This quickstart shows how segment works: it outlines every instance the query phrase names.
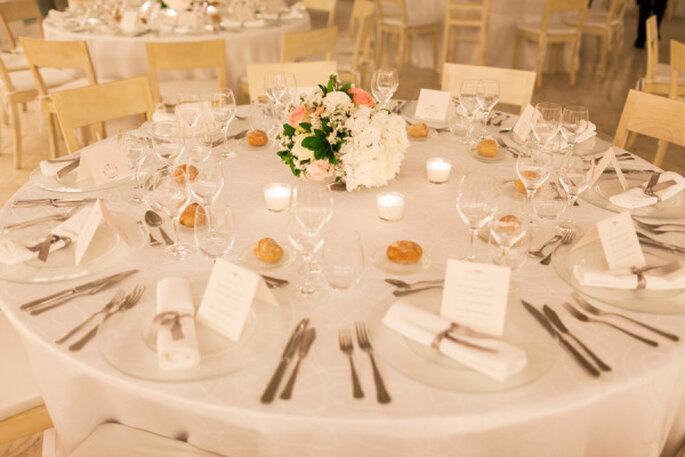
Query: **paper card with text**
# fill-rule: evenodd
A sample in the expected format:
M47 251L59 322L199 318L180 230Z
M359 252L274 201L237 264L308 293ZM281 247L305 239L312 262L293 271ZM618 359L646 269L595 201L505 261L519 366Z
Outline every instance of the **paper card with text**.
M636 267L640 268L646 265L646 261L637 236L635 228L630 217L630 213L627 211L598 222L596 226L599 237L609 270Z
M77 265L81 262L84 256L91 244L98 230L102 226L108 226L125 244L130 245L128 237L120 222L106 207L103 201L99 199L90 210L90 213L82 226L78 228L78 235L75 241L75 261Z
M103 143L103 147L90 148L82 151L77 177L77 183L91 178L96 186L100 186L130 177L131 173L125 154L119 150L115 141Z
M527 105L512 129L512 135L517 142L524 143L528 137L532 129L533 124L539 114L532 105Z
M139 18L138 11L133 10L129 10L124 12L120 22L120 27L123 32L133 33L137 31L139 26Z
M599 162L597 164L588 188L592 187L600 178L608 166L611 165L614 169L619 182L624 190L627 188L627 182L616 157L615 151L613 147L610 147Z
M451 94L447 92L428 89L421 89L417 103L415 114L415 118L437 121L444 121L446 120L451 98Z
M455 322L485 333L501 336L504 329L510 278L510 267L454 260L449 260L447 266L440 315Z
M278 302L259 275L222 259L217 259L211 274L201 303L197 315L197 320L233 341L239 341L251 306L254 300L260 300L278 306Z

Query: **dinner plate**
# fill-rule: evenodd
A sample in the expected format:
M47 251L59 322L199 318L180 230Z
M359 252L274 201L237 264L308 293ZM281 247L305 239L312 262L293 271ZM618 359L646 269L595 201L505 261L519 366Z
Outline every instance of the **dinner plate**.
M278 353L279 347L283 342L279 335L285 335L291 326L292 316L279 307L257 300L253 303L240 339L236 342L232 341L201 323L196 323L196 333L201 359L199 365L188 369L170 370L160 370L156 348L146 341L150 325L156 313L156 307L153 299L148 298L129 311L117 315L103 323L98 333L98 344L100 352L111 366L128 375L145 380L175 382L190 381L214 378L245 369L265 355ZM200 303L202 297L194 297L194 303ZM147 296L154 297L154 293Z
M406 264L395 263L389 260L386 254L387 247L385 246L376 252L371 258L372 265L384 272L393 275L410 275L418 273L429 268L432 262L429 254L424 250L421 258L417 262Z
M75 259L75 242L64 248L50 253L46 262L42 262L37 259L14 265L7 265L0 262L0 279L14 282L31 283L41 283L67 280L81 277L106 270L130 257L144 246L148 239L148 232L144 225L132 219L130 214L113 212L130 243L128 245L108 226L104 225L99 228L80 264L76 266ZM52 221L7 233L3 237L22 244L40 239L53 228L62 222Z
M596 135L586 140L575 145L574 154L582 156L594 155L608 150L613 145L613 139L606 134L599 131ZM507 139L515 144L519 145L523 144L514 136L513 131L510 131ZM558 141L562 141L564 146L567 144L563 139L562 139Z
M582 194L580 197L596 206L616 212L621 212L628 211L634 216L643 218L666 219L679 219L685 217L685 192L681 192L673 197L656 204L647 207L630 209L620 207L615 205L610 202L609 198L620 193L624 192L618 179L614 173L610 175L604 175L591 187ZM630 188L645 184L648 180L651 172L647 170L644 175L640 173L636 174L625 175L627 183L627 188Z
M90 192L116 188L133 184L134 180L132 176L116 181L105 184L97 187L91 178L80 182L76 181L78 173L74 171L61 178L54 176L44 176L41 172L40 168L35 168L28 179L33 185L41 189L57 192L70 193L77 193Z
M470 393L484 393L505 391L528 384L539 378L552 367L559 353L558 346L542 328L523 308L518 298L511 297L509 301L503 340L526 351L528 363L522 371L502 382L497 381L450 358L429 347L419 344L384 325L381 320L389 308L398 298L392 297L376 304L372 310L369 319L369 334L376 354L402 373L424 384L447 390ZM441 292L432 290L402 298L411 304L432 312L438 314L441 302Z
M288 267L297 259L297 254L289 243L283 242L283 240L274 240L280 245L283 250L283 256L277 262L271 263L264 262L254 254L253 250L257 242L245 248L238 259L249 268L257 270L273 270Z
M604 256L600 241L598 240L576 248L562 247L553 257L552 265L559 276L572 287L587 296L618 307L629 310L648 313L669 314L685 314L685 294L683 289L671 290L650 290L646 289L634 290L584 286L580 284L573 274L573 265L581 265L586 267L604 270L608 269ZM682 256L679 257L664 250L642 245L642 249L648 265L663 265L675 260L682 260Z

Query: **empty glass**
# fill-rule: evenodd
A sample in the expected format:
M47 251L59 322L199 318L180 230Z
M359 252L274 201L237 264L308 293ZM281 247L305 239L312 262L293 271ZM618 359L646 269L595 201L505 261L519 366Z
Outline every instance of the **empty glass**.
M185 179L181 179L173 173L177 170L174 166L167 166L156 173L152 180L152 189L153 199L157 206L163 210L172 221L175 238L174 243L166 248L167 252L174 257L182 259L187 257L192 251L192 246L180 242L178 230L178 220L180 215L187 204L189 199L188 187L185 183Z
M216 200L220 194L224 186L224 174L222 164L220 160L210 155L202 160L198 161L191 161L190 166L186 172L186 178L192 193L204 206L211 206ZM191 167L195 167L194 171Z
M456 207L459 214L462 220L468 228L470 238L468 254L464 260L475 261L476 259L474 248L475 238L481 228L487 224L496 210L497 185L494 178L487 175L474 173L469 175L463 176L460 181Z
M532 126L533 133L541 147L546 147L551 139L558 133L560 126L562 113L562 109L559 104L550 102L543 102L537 104L535 107L536 111Z
M477 88L477 99L480 110L483 112L482 123L482 136L486 133L487 120L489 119L491 112L498 102L500 97L500 85L498 80L490 79L484 79L479 81Z
M460 92L459 101L462 111L469 121L470 130L472 130L476 113L479 108L478 95L477 97L478 92L479 80L473 79L464 79L460 87ZM470 141L470 138L466 139Z
M195 210L195 215L194 236L196 247L205 255L214 261L228 253L233 247L235 236L232 213L228 207L214 208L206 206L198 205Z
M394 68L388 68L386 69L379 69L374 72L372 78L372 93L382 108L385 108L389 101L391 100L399 85L399 79L397 70Z
M141 191L140 168L145 158L146 150L145 144L135 131L123 131L118 133L118 145L119 149L126 157L128 161L129 167L133 175L135 183L134 193L128 201L133 204L141 204L143 201Z
M174 121L161 121L153 123L152 128L152 142L153 150L160 160L167 164L171 164L180 151L181 146L180 141L180 133L178 123Z
M179 115L191 130L197 125L202 112L202 104L200 100L200 96L197 94L179 94L179 103L176 108Z
M322 257L322 272L330 286L337 290L350 288L358 284L362 276L364 269L364 254L360 236L358 232L351 230L341 230L330 231L326 236L323 246Z
M554 177L552 177L538 189L532 202L533 210L538 219L547 224L555 224L566 208L567 204L565 193Z
M249 119L248 119L251 130L260 130L269 135L275 125L272 113L272 106L266 98L259 98L251 102L250 107Z
M222 155L226 158L235 157L236 153L230 148L229 142L227 137L227 133L231 123L235 117L237 109L234 93L231 89L223 89L221 92L212 94L210 104L210 111L216 127L220 129L223 135L224 142L222 148Z
M467 117L460 104L458 99L453 97L450 102L450 107L448 113L448 122L451 133L457 137L463 143L468 134L471 127L469 118Z
M567 212L568 216L566 221L562 222L561 227L574 229L578 232L578 228L574 222L571 210L579 195L588 188L592 180L595 168L595 163L593 159L589 157L580 157L573 155L568 155L563 161L560 170L559 180L565 191L567 196L568 211Z
M519 205L506 205L497 210L493 216L490 225L490 235L501 249L501 258L506 259L508 256L510 248L520 241L526 234L528 230L528 224L525 212Z
M563 108L561 122L561 132L570 149L574 148L578 138L582 133L586 131L589 125L589 113L587 108L583 106L568 106Z
M516 163L516 168L517 174L526 189L527 197L529 203L533 198L536 191L549 177L551 170L552 159L549 153L539 150L532 149L527 151L521 151Z

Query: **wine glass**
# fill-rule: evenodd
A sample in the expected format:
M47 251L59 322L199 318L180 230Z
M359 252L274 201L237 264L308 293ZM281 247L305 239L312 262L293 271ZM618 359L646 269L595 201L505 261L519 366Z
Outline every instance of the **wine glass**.
M265 73L264 81L265 93L274 105L278 105L286 90L285 80L285 76L283 72L274 71L270 71Z
M180 138L178 124L174 121L162 121L153 123L152 130L152 142L153 150L160 160L169 165L173 163L174 159L180 151Z
M561 122L561 126L560 130L565 140L568 144L569 149L574 149L577 139L582 133L586 131L589 125L589 113L587 107L575 105L577 106L567 106L563 108Z
M540 146L545 147L549 142L559 131L561 121L562 109L559 104L550 102L540 102L535 107L536 111L532 126L533 132Z
M200 251L214 262L219 258L225 255L232 249L235 238L235 234L232 213L229 207L213 208L208 206L198 205L195 210L195 214L194 237L196 246Z
M216 126L220 128L224 139L223 146L223 157L228 158L235 157L236 154L230 147L227 135L228 130L231 123L235 117L237 109L234 93L231 89L223 89L221 92L212 94L210 104L210 112Z
M552 160L551 156L548 152L540 150L531 149L526 151L521 151L516 163L516 171L518 176L525 188L528 202L530 203L539 187L549 178L551 171Z
M479 81L477 88L477 101L480 109L483 113L482 122L482 132L485 133L487 122L490 116L491 112L498 102L500 98L500 85L498 80L490 79L484 79Z
M391 100L399 85L399 79L397 70L394 68L389 68L385 69L379 69L375 71L372 76L372 94L378 101L382 108L385 108L389 101Z
M202 112L202 105L200 101L200 96L197 94L179 94L179 103L176 108L179 115L185 122L188 127L192 130L198 123Z
M452 97L450 101L450 107L448 113L448 121L450 132L454 135L463 143L470 129L470 121L466 116L457 98Z
M574 155L568 155L563 161L560 170L559 180L566 193L568 209L568 220L564 221L561 225L562 230L566 228L573 229L578 233L578 228L573 220L571 209L575 203L580 193L587 189L591 183L595 168L595 163L593 159L589 157L581 157Z
M189 193L185 178L181 179L175 173L176 167L172 165L160 169L154 176L152 182L152 187L153 199L157 206L163 210L172 221L175 238L174 243L165 249L172 256L179 259L186 258L192 251L192 246L180 242L178 230L178 220L189 199Z
M496 202L497 190L496 183L493 177L484 174L475 173L462 176L460 181L456 207L459 214L462 220L468 228L470 237L469 249L469 253L464 260L475 261L476 259L474 248L475 239L479 230L487 224L496 210Z
M470 131L472 130L476 113L479 108L479 104L477 94L480 81L475 79L466 79L462 81L460 88L459 102L462 111L469 121ZM471 140L467 137L467 141ZM471 132L468 135L470 138Z
M361 240L359 233L353 230L347 230L341 229L329 232L326 236L323 244L322 261L322 272L327 281L334 289L339 290L350 288L358 284L362 276L364 268L364 255Z
M260 130L264 132L268 135L275 126L273 121L272 106L266 98L259 98L252 101L250 105L250 111L248 120L251 130Z
M212 156L209 156L199 161L192 160L186 171L186 178L191 192L204 206L212 206L220 194L224 186L224 174L222 164L220 160Z
M510 249L526 235L528 230L528 224L527 219L523 214L524 212L518 206L512 205L504 205L495 212L490 223L490 235L494 240L500 249L500 257L503 261L508 258Z
M135 186L133 195L129 198L129 203L137 205L143 203L140 176L140 168L145 158L145 145L141 138L136 133L136 131L123 131L118 133L118 145L119 149L126 157L135 181Z
M567 207L567 202L566 197L558 182L558 177L555 172L535 193L535 197L532 201L533 210L538 219L547 224L553 224L556 222Z

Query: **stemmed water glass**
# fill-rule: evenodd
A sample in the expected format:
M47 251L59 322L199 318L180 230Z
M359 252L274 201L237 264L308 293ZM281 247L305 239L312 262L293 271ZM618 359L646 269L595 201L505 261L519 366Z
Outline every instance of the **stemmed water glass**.
M186 137L191 133L193 128L197 126L202 112L202 106L199 94L179 94L179 103L176 108L181 118L190 129Z
M330 219L333 211L333 201L331 192L327 186L322 186L318 183L302 182L294 189L293 200L289 213L291 218L288 237L292 244L302 255L304 263L304 274L299 290L302 295L312 295L316 290L312 283L313 269L313 257L320 248L323 242L321 235L322 230Z
M460 181L456 207L459 214L462 220L466 225L469 231L470 241L468 254L464 260L475 261L476 259L474 248L475 240L479 230L488 223L496 210L496 200L497 192L496 183L493 177L486 175L473 173L473 174L462 176Z
M459 102L463 113L469 121L469 132L467 135L467 141L470 141L470 137L473 126L475 115L479 108L478 93L479 80L473 79L465 79L462 83L460 89Z
M227 134L229 127L235 117L237 109L234 93L231 89L223 89L221 92L212 94L210 104L210 112L216 126L220 128L223 136L223 157L228 158L235 157L236 153L231 149L228 141Z
M379 69L375 71L372 76L372 93L382 108L385 108L398 88L399 84L399 79L397 70L394 68L389 68L385 69Z
M490 235L500 249L498 258L502 263L506 263L511 249L516 244L525 237L528 231L528 223L526 218L518 206L509 204L502 207L495 213L490 223Z
M552 138L558 133L561 123L562 109L559 104L550 102L542 102L535 105L536 112L533 120L532 127L533 132L540 146L546 148Z
M532 201L536 192L550 176L552 163L552 159L550 153L542 150L530 149L520 153L516 163L516 171L519 178L525 187L527 199L532 217Z
M172 165L164 167L153 176L152 185L152 192L153 200L159 208L163 210L172 221L175 238L174 243L166 248L167 252L174 257L181 259L186 258L192 251L192 246L180 242L178 230L178 220L189 199L189 191L185 180L175 175L176 167Z
M179 129L177 122L173 121L161 121L153 123L152 130L152 142L153 150L161 161L168 165L172 164L181 149Z
M265 73L264 80L264 86L266 95L274 105L278 105L286 90L285 79L285 75L283 72L273 71Z
M574 155L568 155L563 161L560 170L559 180L566 193L568 208L568 219L561 224L561 229L574 229L578 233L578 228L573 220L571 210L577 199L580 193L587 189L591 183L595 168L595 163L593 159L589 157L581 157Z
M561 126L560 130L565 140L568 144L568 148L572 150L574 149L578 138L582 133L586 131L589 125L589 113L587 108L583 106L567 106L563 108L561 120Z
M334 289L339 290L350 288L356 285L360 280L362 276L364 268L364 255L361 240L359 233L353 230L338 229L327 233L324 241L322 257L322 272L327 281Z
M190 166L196 169L188 168L186 177L191 193L205 206L212 206L220 194L224 186L224 176L222 164L220 160L210 155L202 159L191 161ZM194 176L188 176L189 171L193 169Z
M119 149L127 158L129 165L134 177L135 183L134 193L129 200L129 203L136 204L140 204L143 202L141 184L140 168L145 158L146 148L144 143L141 138L134 131L121 132L118 136L118 145Z
M228 207L212 208L206 206L198 205L195 209L195 215L194 236L196 247L214 262L219 258L228 253L233 247L235 236L232 213Z
M500 99L500 85L498 80L488 79L484 79L479 81L477 88L477 101L480 109L483 113L482 122L482 134L485 134L487 122L493 109Z

